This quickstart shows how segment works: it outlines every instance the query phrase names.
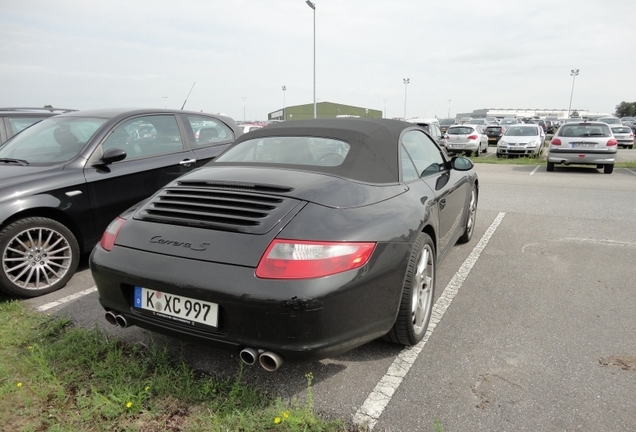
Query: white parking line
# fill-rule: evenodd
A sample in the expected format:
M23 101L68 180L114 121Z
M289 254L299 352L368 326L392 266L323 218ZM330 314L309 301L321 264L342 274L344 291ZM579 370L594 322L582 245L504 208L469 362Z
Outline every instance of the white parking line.
M625 168L626 170L635 175L636 175L636 172L631 170L627 168Z
M52 308L84 296L97 291L96 286L90 288L76 293L62 298L56 301L45 304L36 308L36 310L42 312Z
M534 175L537 170L538 170L540 166L538 164L535 169L529 174L530 176Z
M385 374L358 410L354 416L354 423L358 425L365 425L371 430L376 424L379 418L415 361L437 325L446 311L496 230L501 223L506 213L501 211L496 217L481 239L448 284L434 306L427 331L421 342L414 346L404 348L390 366Z

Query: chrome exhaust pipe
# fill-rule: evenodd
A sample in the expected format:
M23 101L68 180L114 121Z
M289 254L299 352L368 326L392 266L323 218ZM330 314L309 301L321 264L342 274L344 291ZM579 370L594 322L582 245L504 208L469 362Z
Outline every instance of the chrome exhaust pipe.
M117 319L116 321L116 316L113 312L109 311L108 310L105 314L105 318L109 324L113 325L114 326L118 326Z
M244 363L248 365L252 365L255 364L259 356L258 352L256 349L247 347L240 351L240 358Z
M123 315L116 315L115 320L116 318L116 324L121 327L124 328L128 327L129 324L128 323L126 319Z
M276 371L284 362L282 357L276 353L268 351L264 351L266 352L261 353L259 357L259 362L262 367L266 370L270 372Z

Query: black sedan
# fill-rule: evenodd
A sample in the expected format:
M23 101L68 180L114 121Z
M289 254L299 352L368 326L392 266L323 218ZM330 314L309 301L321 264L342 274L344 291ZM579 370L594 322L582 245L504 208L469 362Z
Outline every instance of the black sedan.
M172 110L119 110L78 111L48 118L24 130L0 147L0 290L12 295L33 297L57 290L66 284L75 271L82 253L91 251L110 222L125 209L148 197L177 177L210 161L228 147L240 133L234 121L223 116Z
M391 119L345 119L289 121L248 133L213 162L174 181L140 205L130 209L113 222L91 254L90 266L108 322L124 327L135 325L182 339L223 344L240 352L241 359L248 364L259 362L267 370L276 370L284 360L305 361L334 356L380 337L402 345L416 345L425 334L433 306L436 267L457 241L468 242L472 236L477 209L478 181L470 160L460 157L451 158L417 125Z

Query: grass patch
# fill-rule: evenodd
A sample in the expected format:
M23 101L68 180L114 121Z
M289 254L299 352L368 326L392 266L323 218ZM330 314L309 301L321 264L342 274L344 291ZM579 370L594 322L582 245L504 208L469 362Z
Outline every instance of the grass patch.
M312 375L307 376L307 397L304 403L296 401L287 402L269 397L253 386L244 385L242 378L242 367L234 379L220 378L190 368L183 359L174 359L163 349L128 344L109 338L98 329L89 330L75 327L67 320L38 314L17 301L0 302L0 400L0 423L5 431L182 431L347 431L343 422L322 420L313 412Z

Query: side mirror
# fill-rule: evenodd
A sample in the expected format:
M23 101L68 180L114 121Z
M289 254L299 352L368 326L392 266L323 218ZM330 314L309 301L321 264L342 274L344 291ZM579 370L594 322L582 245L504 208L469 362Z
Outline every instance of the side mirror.
M128 154L124 150L117 148L112 148L105 151L100 161L101 164L108 165L122 160L126 158Z
M465 157L459 156L454 156L451 160L451 167L454 169L458 171L467 171L473 168L474 166L473 162L469 159Z

